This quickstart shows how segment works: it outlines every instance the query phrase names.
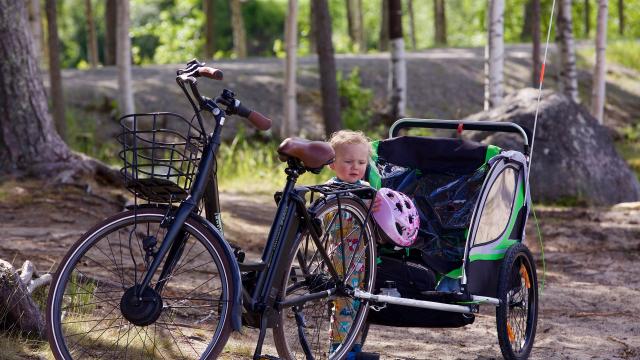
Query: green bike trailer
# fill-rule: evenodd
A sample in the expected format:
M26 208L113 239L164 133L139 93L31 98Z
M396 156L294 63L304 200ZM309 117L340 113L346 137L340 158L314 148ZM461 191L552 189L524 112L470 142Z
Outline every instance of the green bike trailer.
M537 281L534 262L529 251L524 244L526 223L530 208L530 199L528 182L529 132L513 123L412 119L400 119L391 127L389 139L373 142L373 154L367 177L374 188L387 187L404 193L412 199L421 218L417 242L408 248L400 248L390 244L379 243L376 289L382 295L387 287L395 287L402 297L397 300L382 296L376 299L384 305L373 308L368 317L369 323L391 326L440 327L458 327L471 324L482 303L496 306L498 333L503 354L507 358L526 358L531 350L537 318ZM400 130L410 128L431 128L486 131L517 133L523 140L522 151L507 150L461 138L414 136L398 136Z

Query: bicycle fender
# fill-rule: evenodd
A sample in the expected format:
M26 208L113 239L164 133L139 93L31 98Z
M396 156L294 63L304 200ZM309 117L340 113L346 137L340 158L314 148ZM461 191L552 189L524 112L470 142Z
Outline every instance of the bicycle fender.
M242 285L240 272L238 263L230 246L218 229L210 222L201 216L195 214L191 214L192 218L197 221L208 229L222 247L231 267L231 277L234 288L233 295L232 293L233 302L231 314L232 327L234 331L241 331L242 327L242 311L243 307L242 302Z

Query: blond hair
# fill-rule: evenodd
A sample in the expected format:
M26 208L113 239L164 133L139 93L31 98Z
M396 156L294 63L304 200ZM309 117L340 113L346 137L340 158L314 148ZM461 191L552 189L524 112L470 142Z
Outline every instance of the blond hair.
M370 140L362 131L344 130L340 130L333 133L330 137L329 142L335 152L340 146L348 144L363 144L367 145L369 156L373 153L370 144Z

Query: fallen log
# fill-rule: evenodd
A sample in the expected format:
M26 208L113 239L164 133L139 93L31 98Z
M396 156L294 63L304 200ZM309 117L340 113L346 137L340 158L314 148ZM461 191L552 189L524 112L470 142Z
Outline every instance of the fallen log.
M0 259L0 326L7 331L18 331L28 336L40 338L44 338L45 334L45 322L41 312L31 295L37 287L47 284L51 281L51 274L45 274L40 277L34 266L30 261L25 261L19 274L12 264L4 260Z

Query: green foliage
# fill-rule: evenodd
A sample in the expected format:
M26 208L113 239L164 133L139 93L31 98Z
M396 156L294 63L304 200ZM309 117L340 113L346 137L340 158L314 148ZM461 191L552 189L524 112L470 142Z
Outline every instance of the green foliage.
M161 63L181 63L190 58L202 56L205 37L204 33L205 15L203 11L203 0L131 0L131 28L133 57L136 64ZM283 56L284 25L287 9L287 0L245 0L242 7L249 56ZM484 46L486 42L486 2L470 0L446 0L446 12L448 47ZM58 24L61 43L61 62L63 67L85 68L87 64L87 37L84 0L66 0L58 3ZM233 44L229 0L214 0L215 54L207 54L207 59L214 55L218 58L231 57ZM618 2L609 2L608 38L612 40L623 38L636 41L640 34L640 1L625 1L625 36L619 35ZM432 1L413 1L417 49L426 49L434 46L434 14ZM344 0L328 0L332 19L333 44L336 53L351 53L355 49L349 38L346 5ZM382 1L362 1L365 39L368 51L377 51L379 40ZM505 1L505 23L504 38L507 43L520 42L524 18L525 0ZM585 34L585 23L584 2L578 1L573 4L574 35L578 38L593 38L596 28L597 6L592 0L589 14L590 34ZM310 0L299 0L298 9L299 55L310 55ZM103 53L105 25L104 18L105 6L104 1L94 1L93 9L97 33L100 59L105 58ZM541 32L544 41L549 21L552 0L541 0ZM403 3L403 28L406 42L410 45L410 31L407 4ZM640 62L629 60L626 64L636 65ZM559 6L556 1L555 15ZM551 40L556 37L552 31Z
M372 113L371 103L373 98L373 93L371 89L366 89L361 86L359 68L355 67L345 79L343 73L339 72L337 76L338 89L341 99L342 118L345 128L356 130L366 130L369 126Z
M607 60L635 70L640 71L640 42L637 40L626 40L610 41L607 45L606 54Z
M114 141L98 141L96 137L98 129L96 128L97 124L95 120L90 118L84 113L69 107L65 112L67 131L67 138L65 140L69 147L75 151L81 152L109 164L120 164L120 160L117 155L121 147Z

